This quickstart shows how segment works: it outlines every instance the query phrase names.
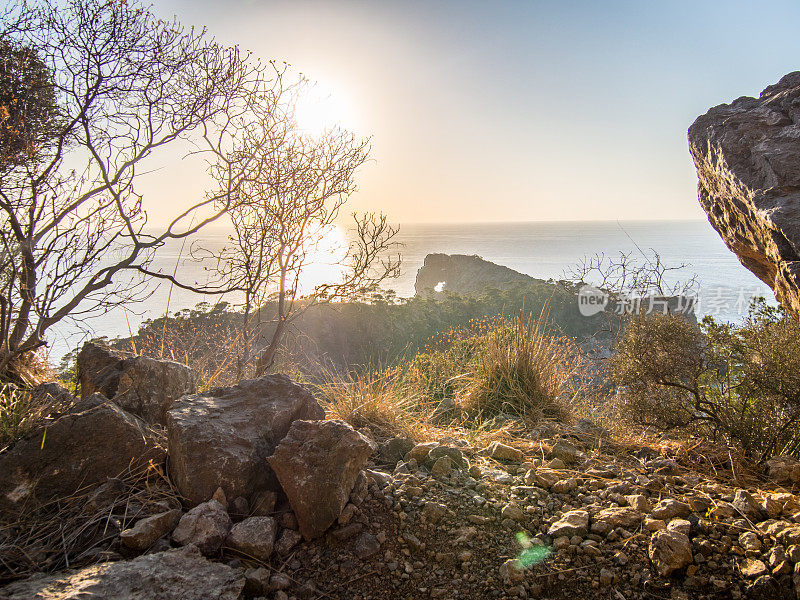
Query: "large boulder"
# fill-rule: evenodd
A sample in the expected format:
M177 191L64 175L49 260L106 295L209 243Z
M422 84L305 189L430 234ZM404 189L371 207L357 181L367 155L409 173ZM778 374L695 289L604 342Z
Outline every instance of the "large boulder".
M55 498L70 496L80 488L100 483L153 461L156 465L164 462L166 451L163 436L150 428L143 422L97 394L47 426L18 441L13 447L0 455L0 512L21 510Z
M85 600L239 600L245 581L241 571L218 562L213 562L203 558L195 546L188 547L142 556L132 560L98 564L75 571L60 572L54 575L37 576L13 583L0 590L0 600L71 600L79 598Z
M372 450L369 441L342 420L324 421L296 421L273 454L268 460L289 500L301 533L307 541L321 536L338 518L347 502L359 474Z
M800 72L793 72L783 77L777 84L767 87L758 98L741 97L728 104L717 105L695 121L688 131L690 150L697 170L699 200L711 224L744 265L773 289L778 300L796 317L800 316Z
M126 410L138 416L150 424L164 425L166 420L166 412L174 401L184 395L195 393L197 389L197 376L188 366L172 361L158 360L142 356L134 356L91 343L86 342L78 355L77 364L78 377L81 385L81 393L84 398L94 393L101 393Z
M264 491L278 491L280 487L266 460L285 436L293 422L299 419L312 420L324 418L324 411L307 390L293 383L284 375L269 375L258 379L246 380L233 387L215 389L203 393L184 396L175 402L167 413L167 430L170 460L169 465L171 480L188 503L195 505L210 499L218 487L222 487L227 498L244 497L254 507Z

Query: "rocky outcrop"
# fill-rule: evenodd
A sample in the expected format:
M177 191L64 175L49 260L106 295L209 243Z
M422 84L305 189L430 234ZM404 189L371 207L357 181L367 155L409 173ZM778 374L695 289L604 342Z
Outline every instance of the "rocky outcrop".
M478 256L469 255L428 254L417 274L415 284L416 295L432 295L438 293L454 293L464 295L482 293L488 288L502 289L517 284L547 283L543 280L534 278L504 266L487 261Z
M295 421L287 435L268 460L289 500L304 539L310 540L321 536L339 517L347 502L358 476L372 450L367 440L343 421L332 420L328 421Z
M212 562L202 557L195 546L185 548L152 554L130 560L100 564L74 571L47 576L39 576L14 583L0 590L0 600L71 600L79 598L83 600L238 600L246 582L241 572L224 564Z
M269 375L258 379L242 381L236 386L211 390L203 393L184 396L175 402L167 413L167 427L170 475L179 492L192 505L207 501L220 486L227 498L244 497L253 508L258 504L257 499L266 491L279 491L279 486L266 460L270 456L296 419L315 420L324 418L324 411L307 390L293 383L285 375Z
M773 289L777 299L796 317L800 317L800 72L794 72L783 77L777 84L767 87L758 98L742 97L729 104L717 105L695 121L688 131L690 149L699 177L698 190L699 200L711 224L744 265Z
M184 395L196 392L197 386L197 376L189 367L173 361L158 360L142 356L134 356L91 343L85 343L77 358L77 370L83 398L99 392L127 411L138 416L150 424L164 425L167 411L175 400Z
M103 482L149 462L160 464L164 462L166 451L163 437L140 420L97 394L80 404L68 413L16 443L12 448L0 455L0 512L20 510L54 498L69 497L80 488Z

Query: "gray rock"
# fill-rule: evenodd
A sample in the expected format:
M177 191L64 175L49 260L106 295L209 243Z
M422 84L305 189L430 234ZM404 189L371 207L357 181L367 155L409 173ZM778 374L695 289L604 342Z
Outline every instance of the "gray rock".
M250 558L266 561L272 553L277 532L277 525L274 518L268 517L249 517L236 524L231 528L225 541L226 546Z
M13 583L0 590L0 600L31 600L35 598L45 600L71 600L79 598L83 600L237 600L241 595L245 582L240 572L223 564L209 561L202 557L196 547L188 546L184 548L146 555L128 561L108 562L73 571L64 572L53 575L37 576Z
M365 560L375 555L380 549L380 544L375 536L367 532L362 532L354 542L354 552L357 557L362 560Z
M83 487L99 484L133 469L146 465L151 461L158 465L163 464L166 454L163 437L137 418L104 400L80 412L69 412L48 425L45 429L39 429L19 441L11 448L0 455L0 512L29 509L37 503L70 496Z
M128 548L139 551L143 551L149 548L159 539L164 536L169 534L178 522L182 515L181 509L175 509L169 511L138 520L132 528L125 530L120 533L120 537L122 544Z
M690 540L686 535L675 531L662 530L654 532L649 543L648 553L654 567L662 576L670 576L673 572L685 567L693 562L692 547Z
M221 504L215 500L211 500L195 507L183 515L172 534L172 538L175 543L181 546L192 544L198 547L203 554L208 555L216 554L222 546L231 528L231 520Z
M197 386L197 376L189 367L173 361L159 360L141 356L135 356L92 343L85 343L77 357L77 370L83 399L95 393L101 393L127 411L141 418L147 423L164 425L167 411L175 400L184 395L195 393Z
M709 221L743 265L773 289L778 300L796 317L800 316L800 147L797 141L800 118L797 103L800 98L800 72L793 72L783 77L777 84L767 87L758 98L742 97L729 104L717 105L695 121L688 131L690 150L697 170L699 202L707 214Z
M371 447L367 440L343 421L306 421L300 420L293 423L288 433L268 460L289 500L301 533L305 539L310 540L320 536L335 522L348 500L359 474L371 452Z
M758 502L754 499L750 493L742 489L737 489L732 505L741 515L754 522L760 522L766 519L767 515Z
M589 515L587 511L583 510L572 510L564 514L559 520L552 524L548 530L548 534L554 538L565 536L569 537L576 536L586 536L589 525Z
M494 441L487 447L486 452L490 457L500 461L508 461L519 462L523 460L524 456L522 451L497 441Z
M185 396L174 402L167 414L167 426L170 460L170 475L179 492L193 505L209 499L220 485L228 498L243 497L247 499L255 515L261 512L256 497L266 491L277 492L280 488L266 460L286 434L294 420L324 419L324 411L306 389L292 383L286 375L269 375L259 379L242 381L234 387L215 389L199 394Z
M394 437L379 445L378 455L381 462L385 464L395 465L403 459L403 458L415 445L414 441L409 438L403 437Z
M663 520L669 520L678 517L687 517L691 512L691 507L687 504L672 498L668 498L660 501L652 511L651 514L654 519Z
M299 532L292 529L284 529L281 534L280 537L275 545L275 551L280 555L286 555L303 539Z

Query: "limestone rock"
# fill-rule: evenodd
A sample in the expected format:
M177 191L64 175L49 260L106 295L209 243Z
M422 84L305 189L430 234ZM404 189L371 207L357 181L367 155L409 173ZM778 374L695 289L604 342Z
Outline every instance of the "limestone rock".
M123 362L116 393L112 398L115 403L149 423L162 425L166 424L166 413L174 402L183 395L196 393L197 387L197 376L192 369L180 363L139 356L127 359Z
M245 497L255 512L258 508L257 497L265 491L278 491L279 487L266 461L286 434L294 420L324 419L324 411L308 391L292 382L284 375L269 375L258 379L246 380L233 387L214 389L203 393L185 396L174 402L167 414L167 429L170 459L170 475L179 492L192 504L203 502L212 496L219 485L228 498Z
M274 518L268 517L251 517L243 520L232 527L225 542L226 546L246 556L263 561L267 560L272 553L277 532L277 525Z
M268 461L277 476L297 519L300 532L307 541L320 536L335 522L348 500L357 478L371 452L371 447L367 440L347 424L340 420L316 421L297 420L293 423L287 434Z
M671 498L667 498L659 502L652 511L651 514L654 519L663 520L669 520L678 517L686 517L691 513L691 509L689 505L680 501Z
M500 461L507 461L520 462L524 457L524 453L520 450L497 441L494 441L487 447L486 452L490 457Z
M33 502L43 502L54 498L70 496L80 488L101 483L151 461L157 464L163 463L166 453L163 437L140 420L97 395L102 401L85 410L65 414L43 429L37 430L19 441L0 456L0 512L17 510Z
M0 590L0 600L30 600L36 598L51 600L71 600L79 598L83 600L237 600L240 596L245 582L239 571L223 564L206 560L193 545L183 548L142 556L129 561L109 562L95 565L78 570L43 576L36 576L13 583Z
M630 530L637 528L641 523L644 516L641 512L631 507L621 507L617 508L609 508L599 511L594 517L594 522L606 523L612 530L621 527Z
M203 554L208 555L216 554L222 546L231 528L231 519L220 503L215 500L211 500L195 507L183 515L172 534L172 538L175 543L181 546L192 544L198 547Z
M741 97L731 103L716 106L695 121L688 131L690 149L699 177L698 189L699 201L712 225L743 264L773 289L778 300L796 317L800 316L800 145L797 140L800 129L800 72L793 72L783 77L777 84L767 87L758 98Z
M689 538L684 534L675 531L661 530L654 533L651 538L648 551L649 557L657 571L663 576L669 576L675 571L683 568L693 562L692 547Z
M559 520L552 524L548 530L548 534L554 538L565 536L586 536L589 524L589 515L587 511L583 510L573 510L564 514Z
M766 464L768 477L779 484L790 486L796 484L800 484L800 461L788 456L777 456L769 459Z
M143 551L151 547L157 540L171 532L178 522L182 515L180 508L169 511L141 519L135 523L134 527L121 532L120 536L122 544L128 548L139 551Z
M195 393L197 386L197 375L188 367L176 362L131 355L89 342L82 347L77 358L77 370L83 399L95 393L101 393L124 409L141 418L149 424L165 424L166 413L173 401L186 394Z

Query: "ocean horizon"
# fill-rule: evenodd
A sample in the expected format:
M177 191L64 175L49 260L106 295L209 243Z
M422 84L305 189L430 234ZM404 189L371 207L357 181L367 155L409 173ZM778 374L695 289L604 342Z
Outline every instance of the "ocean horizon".
M627 221L547 221L512 223L402 223L396 239L402 262L400 276L385 283L383 288L394 290L398 297L413 297L416 273L427 255L433 253L478 255L484 259L540 279L566 279L570 269L587 257L599 254L612 258L620 253L632 253L634 258L644 261L656 251L667 266L688 265L672 275L672 279L685 280L696 275L698 298L696 309L698 316L711 315L723 321L742 321L753 296L763 296L774 303L772 291L741 264L706 220ZM162 282L153 286L152 294L141 303L116 308L82 323L62 322L49 333L50 361L57 362L65 354L92 337L124 337L136 332L140 322L196 306L200 302L214 303L222 299L236 305L238 298L198 295ZM181 243L171 243L159 250L152 267L171 274L177 268L178 276L189 282L200 281L206 276L203 265L192 259ZM217 249L227 242L228 230L220 226L203 230L193 243ZM322 264L314 268L323 274L337 265Z

